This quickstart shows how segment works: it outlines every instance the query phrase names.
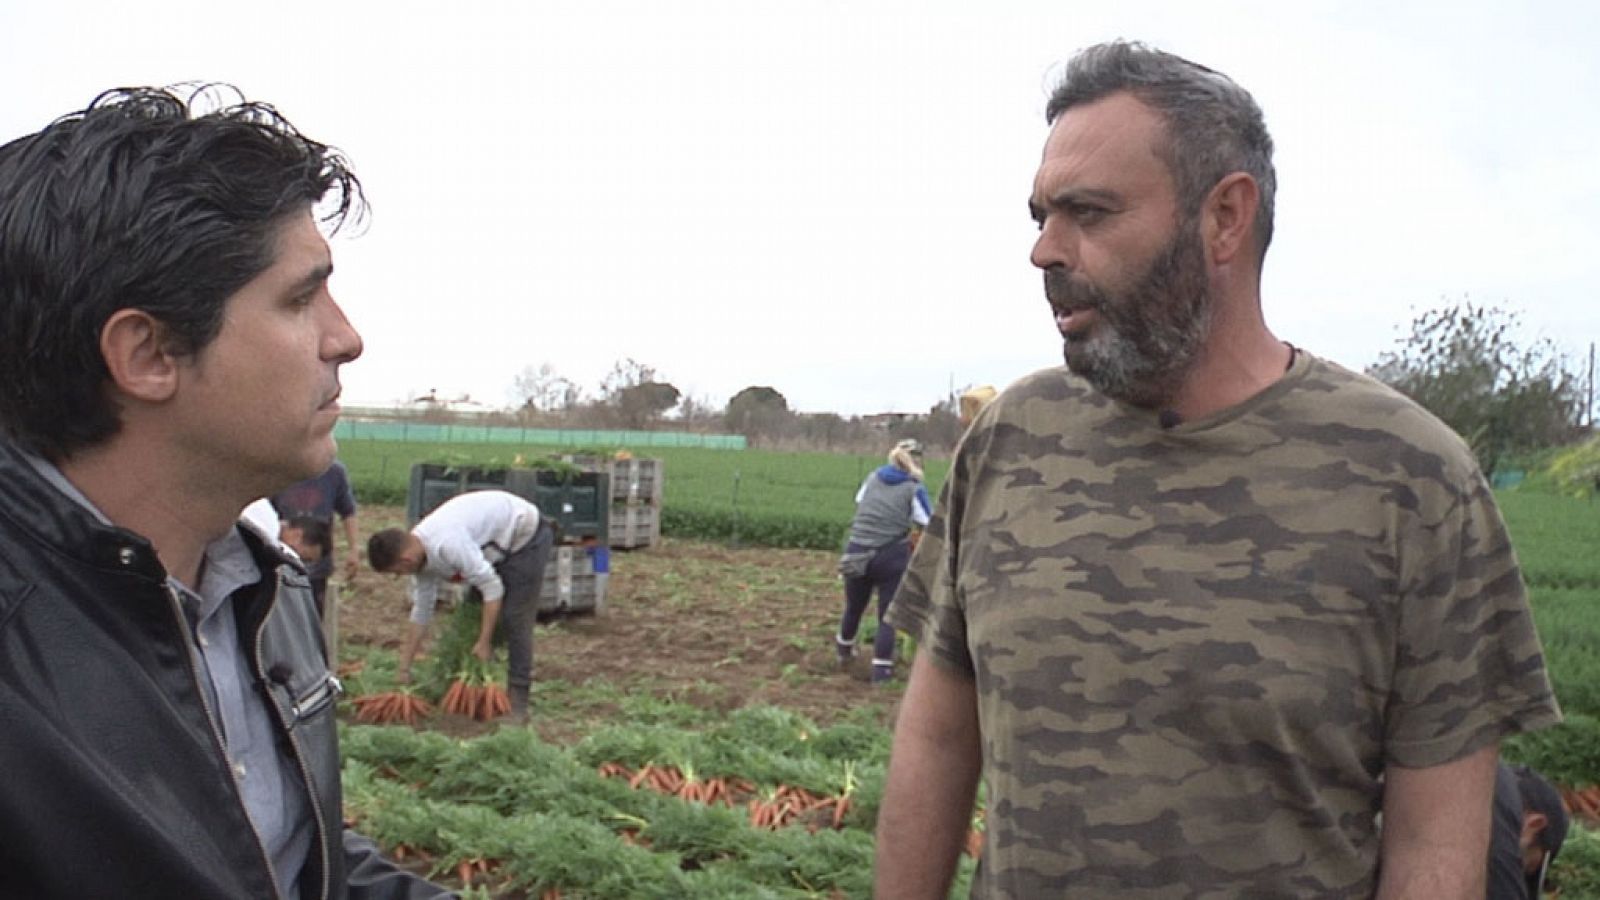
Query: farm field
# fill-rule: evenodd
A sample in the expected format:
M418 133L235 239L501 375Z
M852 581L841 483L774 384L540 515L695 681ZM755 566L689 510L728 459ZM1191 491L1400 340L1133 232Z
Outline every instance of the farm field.
M597 615L556 619L539 625L535 640L534 722L527 730L437 713L418 728L348 724L345 735L347 815L388 850L452 886L471 883L478 897L861 897L869 894L873 822L888 752L889 726L901 686L872 687L864 660L841 671L831 654L838 600L830 553L800 549L742 547L667 538L658 547L614 555L605 608ZM402 580L367 572L340 590L340 625L344 681L351 696L389 690L408 605ZM599 774L604 762L625 767L630 777L649 765L701 783L720 779L726 798L702 803ZM752 826L753 804L779 807L797 790L810 808L788 812L782 825ZM403 508L364 506L363 531L401 523ZM419 693L435 696L425 660L417 665ZM484 872L463 870L460 863L482 859ZM851 798L834 826L839 796Z
M664 517L665 541L650 549L614 554L606 605L598 616L561 619L541 625L536 638L534 727L503 728L452 715L435 715L419 727L348 725L345 739L348 816L409 864L481 898L632 897L863 897L869 894L872 834L899 682L881 690L868 685L864 669L838 670L829 646L839 602L829 550L776 548L686 538ZM1522 488L1500 496L1529 583L1534 610L1567 724L1507 743L1506 757L1531 763L1567 787L1600 781L1600 587L1600 504ZM848 519L854 488L876 459L714 451L649 454L665 459L667 503L731 505L729 466L739 465L741 497L791 496L790 513ZM365 572L342 596L343 667L351 694L389 689L406 608L403 581ZM1600 898L1600 834L1576 826L1553 870L1563 898ZM366 502L363 529L402 523L402 508ZM369 495L356 446L341 448L363 500ZM803 541L807 533L774 531L768 536ZM421 460L452 451L427 447ZM773 825L773 810L788 803L788 811Z
M829 550L839 547L854 507L853 495L867 474L885 461L882 456L855 456L819 453L784 453L761 450L728 451L691 448L650 448L645 455L662 460L665 474L662 525L664 532L741 543L790 546ZM541 457L573 452L571 448L523 448L492 444L413 444L378 441L342 441L339 452L364 502L404 504L411 463L426 461L459 465L504 466L529 463ZM947 461L929 458L925 464L929 492L936 497L948 466ZM610 450L595 450L594 454L609 455ZM893 442L885 438L885 453Z

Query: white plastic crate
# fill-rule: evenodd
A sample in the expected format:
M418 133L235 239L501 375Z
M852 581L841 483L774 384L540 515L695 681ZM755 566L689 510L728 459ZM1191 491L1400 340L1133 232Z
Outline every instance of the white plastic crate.
M652 458L631 458L633 459L611 461L612 501L634 505L644 504L654 506L660 506L663 484L661 460Z
M604 606L605 586L609 573L609 555L606 547L596 546L562 545L553 548L545 569L544 581L539 596L539 612L544 613L566 612L587 613L598 613Z
M609 543L613 548L630 549L653 546L660 542L660 519L658 507L653 505L631 505L615 501L609 515Z

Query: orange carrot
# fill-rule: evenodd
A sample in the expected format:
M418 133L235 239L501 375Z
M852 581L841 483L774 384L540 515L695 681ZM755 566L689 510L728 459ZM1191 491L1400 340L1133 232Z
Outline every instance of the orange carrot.
M647 763L635 772L635 773L629 780L629 787L632 789L638 789L640 785L651 779L654 773L654 767Z
M1600 802L1597 802L1592 796L1585 792L1578 792L1575 796L1578 801L1581 812L1585 815L1591 818L1600 817Z
M676 767L669 766L662 769L662 785L664 792L670 795L678 792L681 788L683 784L683 779L682 775Z
M666 794L670 794L671 790L668 786L668 776L665 768L661 767L654 767L648 780L648 786L657 791Z

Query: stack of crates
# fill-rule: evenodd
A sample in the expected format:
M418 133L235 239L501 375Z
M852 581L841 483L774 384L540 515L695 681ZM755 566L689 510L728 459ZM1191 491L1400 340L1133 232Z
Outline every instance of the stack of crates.
M606 583L609 576L609 552L607 547L592 543L587 545L563 544L553 548L546 566L539 602L539 613L544 614L572 612L597 614L604 608Z
M652 458L611 459L610 468L612 492L609 530L610 546L626 549L655 546L660 540L660 512L663 482L661 460Z
M660 512L664 480L662 460L655 458L631 458L619 459L589 455L569 455L561 457L562 461L589 472L605 473L609 476L611 488L608 531L609 547L616 549L633 549L654 546L660 542Z
M609 475L604 472L582 472L570 477L549 470L464 467L419 463L412 466L407 502L407 516L411 526L448 499L469 491L491 489L508 491L534 503L546 517L560 525L558 539L547 562L539 598L539 614L598 613L603 606L609 570L609 553L605 542L610 492Z

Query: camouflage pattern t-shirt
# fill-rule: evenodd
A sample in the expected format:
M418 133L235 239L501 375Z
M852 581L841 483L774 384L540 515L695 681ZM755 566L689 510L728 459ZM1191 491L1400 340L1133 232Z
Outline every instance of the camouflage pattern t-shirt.
M1516 561L1489 488L1465 444L1420 407L1377 382L1301 352L1281 381L1244 403L1200 421L1163 429L1155 413L1117 404L1061 368L1022 379L984 410L958 452L936 513L888 616L940 664L975 679L988 802L987 834L972 896L1135 898L1369 897L1375 888L1384 766L1429 767L1457 759L1510 733L1559 721Z

